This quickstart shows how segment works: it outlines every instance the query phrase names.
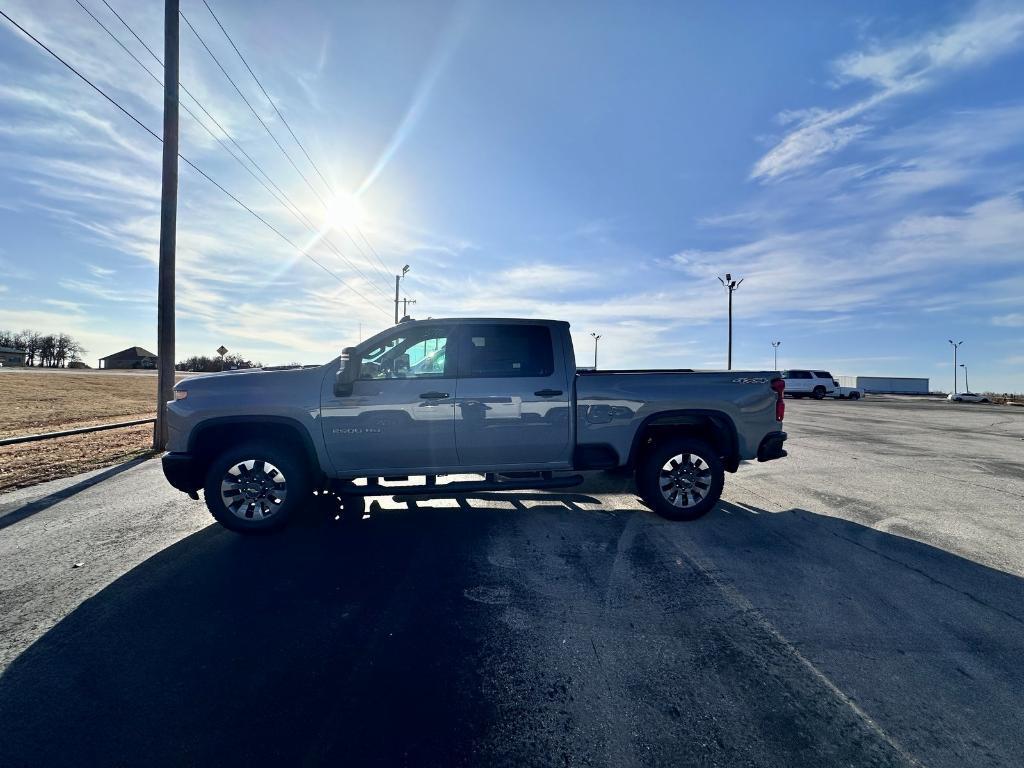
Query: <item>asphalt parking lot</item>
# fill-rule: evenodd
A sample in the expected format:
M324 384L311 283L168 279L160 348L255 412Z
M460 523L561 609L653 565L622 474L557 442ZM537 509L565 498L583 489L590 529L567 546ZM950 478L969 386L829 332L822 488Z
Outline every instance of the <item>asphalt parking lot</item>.
M430 766L831 765L1019 766L1024 741L1024 409L905 399L870 399L860 402L788 401L789 458L729 474L720 507L694 524L662 521L640 505L625 479L601 474L569 493L518 493L404 505L385 500L353 526L309 519L273 537L242 538L216 527L202 506L165 485L157 461L136 462L0 496L0 766L321 764Z

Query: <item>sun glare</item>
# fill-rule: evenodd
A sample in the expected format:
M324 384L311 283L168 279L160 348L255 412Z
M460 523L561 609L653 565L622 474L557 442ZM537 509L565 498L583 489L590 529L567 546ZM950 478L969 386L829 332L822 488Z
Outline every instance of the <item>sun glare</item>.
M360 227L365 218L365 212L360 202L356 197L346 194L337 194L329 202L325 223L327 227L334 229L350 229Z

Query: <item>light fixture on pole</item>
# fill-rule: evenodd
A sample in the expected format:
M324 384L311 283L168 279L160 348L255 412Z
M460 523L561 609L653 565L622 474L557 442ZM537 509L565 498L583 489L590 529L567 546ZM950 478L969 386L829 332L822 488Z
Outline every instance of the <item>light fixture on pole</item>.
M969 385L968 372L966 364L960 364L959 367L964 367L965 377L965 388L967 393L971 392Z
M949 338L949 343L953 346L954 354L954 383L953 394L957 394L958 377L957 374L957 353L959 346L963 344L963 340L956 342Z
M394 300L395 312L395 324L397 325L399 321L399 300L400 282L408 272L410 269L409 265L404 265L401 274L395 276L395 296Z
M594 339L594 368L596 371L597 367L598 341L603 337L595 332L591 332L590 334Z
M777 348L781 345L782 341L774 341L770 344L772 344L774 352L774 369L778 371L777 356Z
M732 370L732 315L733 293L743 281L742 277L739 281L733 280L731 273L726 273L725 278L717 277L728 292L728 362L727 366L728 370Z

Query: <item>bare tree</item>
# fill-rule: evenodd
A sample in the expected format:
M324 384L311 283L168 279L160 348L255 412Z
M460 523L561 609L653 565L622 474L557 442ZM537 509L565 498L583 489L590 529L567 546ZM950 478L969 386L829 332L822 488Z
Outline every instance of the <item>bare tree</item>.
M18 332L0 329L0 346L12 347L26 352L26 366L37 366L62 367L73 361L78 361L87 351L80 342L70 335L65 333L43 335L29 328Z
M37 332L30 329L24 329L19 336L17 346L25 350L27 354L26 364L32 366L36 364L36 360L41 346L41 335Z

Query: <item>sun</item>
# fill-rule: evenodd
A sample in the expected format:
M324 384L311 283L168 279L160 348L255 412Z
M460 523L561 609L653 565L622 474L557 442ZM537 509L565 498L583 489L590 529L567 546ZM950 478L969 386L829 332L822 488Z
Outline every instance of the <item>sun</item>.
M365 219L365 210L357 198L348 194L340 193L335 195L328 201L325 224L328 228L345 230L359 228Z

